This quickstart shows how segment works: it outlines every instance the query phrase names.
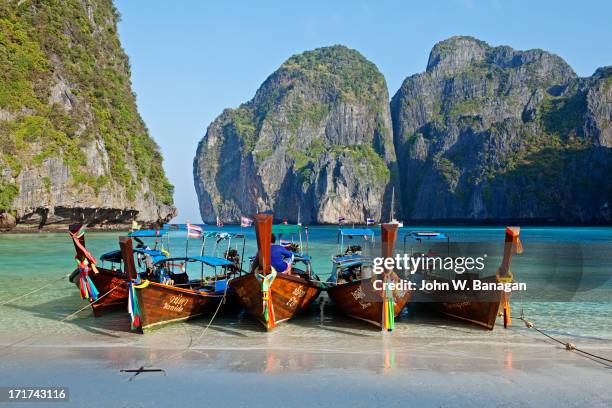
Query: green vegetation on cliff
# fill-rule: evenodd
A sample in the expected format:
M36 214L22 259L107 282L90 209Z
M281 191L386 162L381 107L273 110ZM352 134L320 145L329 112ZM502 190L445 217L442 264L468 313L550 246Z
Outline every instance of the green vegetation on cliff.
M295 135L303 125L314 129L329 115L333 105L340 102L357 103L366 107L371 115L381 113L380 101L388 99L387 86L384 78L375 65L363 57L359 52L340 45L320 48L290 57L278 70L269 77L253 100L229 111L229 121L243 142L242 152L245 156L253 152L264 119L274 121L278 113L273 111L281 105L287 105L285 116L286 122L282 123L274 122L278 126L286 127ZM380 129L384 134L390 137L389 129ZM258 159L262 157L260 152Z
M472 37L453 37L438 44L432 49L426 71L407 78L391 102L401 182L402 204L407 218L426 220L439 219L516 219L570 222L610 222L609 193L612 189L609 176L610 134L607 130L610 112L609 94L605 87L608 68L599 68L591 78L578 78L570 66L558 56L539 49L518 51L506 46L493 47Z
M97 193L102 186L114 181L125 189L128 198L133 200L142 180L147 180L155 197L164 204L172 204L173 187L166 178L162 166L162 157L156 144L150 137L138 113L131 87L129 62L119 43L116 28L118 14L111 0L84 2L77 0L50 0L42 2L29 2L5 1L0 4L0 111L4 112L5 120L0 120L0 167L4 163L10 167L13 177L17 177L23 167L40 166L47 157L59 157L68 166L75 189L86 184ZM101 163L88 163L83 149L93 144L100 139L108 159L109 175L96 176L88 169ZM0 208L10 208L10 201L2 200Z
M239 220L240 215L271 208L277 217L295 219L299 211L305 222L336 222L339 210L351 221L362 221L364 213L380 216L391 177L397 177L386 82L376 66L358 52L343 46L330 46L292 56L265 80L252 99L235 109L227 109L209 126L205 137L199 145L194 162L194 177L203 219L208 222L218 215L227 220ZM336 209L336 194L344 194L352 208Z
M339 91L339 95L332 95L345 99L365 102L375 109L378 103L380 95L387 92L385 79L374 64L367 60L359 52L340 45L320 48L292 56L281 67L280 71L286 71L294 78L302 78L323 91L334 89Z

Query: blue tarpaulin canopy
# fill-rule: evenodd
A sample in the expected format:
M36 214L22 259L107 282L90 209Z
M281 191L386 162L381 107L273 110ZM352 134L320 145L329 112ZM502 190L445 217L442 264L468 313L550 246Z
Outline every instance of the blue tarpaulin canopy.
M448 236L443 233L432 231L413 231L405 235L404 239L409 238L415 241L430 240L447 240Z
M133 252L151 256L153 263L156 263L164 260L167 259L165 255L160 251L140 248L136 248Z
M181 262L200 262L207 265L215 267L218 266L225 266L232 265L233 262L223 258L208 256L193 256L189 257L183 257L167 258L162 260L155 263L164 262L173 262L177 261Z
M339 231L341 235L346 235L346 236L350 235L354 235L358 236L363 235L374 236L374 231L370 229L366 228L358 229L360 228L354 229L344 229L340 228Z
M120 250L114 250L103 254L100 258L100 260L105 261L113 262L114 263L118 263L122 261L122 257L121 252Z
M148 255L155 256L163 255L161 251L148 249L140 248L136 248L135 247L134 252Z
M157 250L151 250L140 248L136 248L133 252L151 256L154 263L161 261L167 258L163 253ZM106 261L116 263L122 262L122 255L120 250L113 250L102 255L100 258L102 261Z

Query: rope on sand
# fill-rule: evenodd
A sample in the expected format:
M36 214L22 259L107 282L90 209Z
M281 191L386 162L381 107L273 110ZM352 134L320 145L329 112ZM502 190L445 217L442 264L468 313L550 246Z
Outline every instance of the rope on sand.
M556 342L564 346L567 351L574 351L599 360L604 361L608 363L612 363L612 359L593 354L579 348L574 344L570 342L565 342L550 335L539 328L535 327L534 323L526 319L521 310L521 317L517 317L524 322L525 326L529 329L533 329L539 333Z
M66 274L68 275L63 276L60 278L52 281L40 287L29 292L12 299L7 300L0 303L0 307L5 305L21 299L39 291L48 287L61 280L63 280L70 276L70 274Z
M76 315L80 312L91 306L96 303L119 287L121 285L116 285L108 291L101 296L100 296L94 301L89 303L75 312L71 314L66 316L62 319L59 321L62 322Z
M69 318L77 314L88 307L97 302L110 293L116 289L120 285L117 285L100 297L99 296L97 300L87 304L87 305L73 313L63 318L58 322L63 322ZM8 345L2 347L0 350L3 350L12 347L29 339L34 338L40 336L40 333L34 333L27 336L15 342ZM26 296L32 292L21 296L22 297ZM43 287L36 289L39 290L43 288ZM16 300L14 299L8 302ZM49 285L44 285L47 286ZM2 303L5 304L7 303Z

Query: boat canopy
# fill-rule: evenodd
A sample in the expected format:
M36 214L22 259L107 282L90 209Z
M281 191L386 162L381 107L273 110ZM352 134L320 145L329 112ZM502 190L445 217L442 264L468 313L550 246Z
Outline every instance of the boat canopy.
M357 265L364 264L368 264L373 262L373 257L366 256L359 254L352 254L350 255L338 256L333 258L333 262L342 268L346 268Z
M429 243L426 245L432 244L436 244L440 242L446 241L447 249L447 253L450 254L450 239L448 234L434 231L412 231L405 235L404 236L404 252L406 252L407 241L416 245L422 244L425 242Z
M129 237L143 238L150 237L160 237L168 233L168 230L164 229L160 230L137 230L133 231L128 234Z
M188 257L182 257L166 258L162 260L156 262L156 263L167 262L181 261L186 262L200 262L209 266L217 267L218 266L226 266L233 265L233 262L223 258L208 256L192 256Z
M339 233L344 236L374 236L374 231L371 229L366 228L358 229L360 228L347 229L339 228Z
M132 252L151 256L154 263L165 260L166 256L160 251L141 248L135 248ZM114 263L118 263L122 262L122 255L120 250L114 250L103 254L100 258L100 260Z
M106 261L114 263L120 263L122 260L121 250L114 250L103 254L100 258L101 261Z
M135 248L133 251L137 253L154 256L163 255L163 253L162 252L158 250L154 250L142 248Z
M301 230L301 226L300 225L292 224L278 224L272 226L272 233L279 235L288 234L286 235L293 234L299 234Z
M156 263L167 259L167 258L161 251L157 250L153 250L141 248L135 248L133 251L136 253L138 253L151 256L153 263Z
M412 231L404 236L404 241L408 238L415 241L430 240L448 240L448 234L432 231Z

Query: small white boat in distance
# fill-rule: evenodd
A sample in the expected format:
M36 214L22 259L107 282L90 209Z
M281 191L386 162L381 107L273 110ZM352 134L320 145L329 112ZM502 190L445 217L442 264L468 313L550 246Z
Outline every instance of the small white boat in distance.
M396 219L395 220L394 213L394 204L395 190L393 186L392 192L391 211L391 221L388 223L398 225L398 228L402 228L404 226L403 222Z

